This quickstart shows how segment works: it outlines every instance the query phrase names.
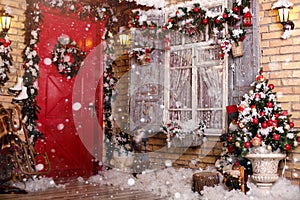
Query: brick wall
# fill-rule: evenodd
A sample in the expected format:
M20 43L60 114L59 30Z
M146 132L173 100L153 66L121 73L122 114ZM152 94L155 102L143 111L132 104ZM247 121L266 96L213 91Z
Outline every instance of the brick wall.
M119 80L116 84L116 92L117 94L115 99L112 103L112 110L114 119L116 123L114 123L114 128L115 132L120 132L120 128L123 131L129 130L129 103L130 99L129 90L129 86L130 82L129 78L130 60L129 55L124 53L124 50L120 47L117 46L115 49L117 50L116 53L116 59L113 65L113 70L115 77Z
M11 45L12 49L13 63L13 67L10 69L9 80L6 84L2 89L3 93L0 93L0 101L4 106L8 106L10 103L13 97L9 95L7 95L7 90L8 88L13 86L16 82L17 76L22 76L23 71L22 70L22 52L25 47L24 42L24 27L25 15L24 13L26 9L26 0L0 0L0 9L6 7L4 6L8 6L12 9L12 13L14 17L12 20L11 27L8 33L9 35L10 40L12 41Z
M260 7L259 8L259 19L261 39L261 49L262 55L261 64L265 72L267 72L269 80L275 85L275 90L278 95L278 99L282 104L283 109L288 110L291 115L292 113L292 118L295 123L296 127L300 127L300 59L300 1L296 0L290 0L294 5L290 13L290 18L295 24L295 28L290 38L286 40L281 39L282 32L282 26L279 22L277 10L271 10L272 5L278 0L259 0ZM290 179L295 183L300 184L300 146L295 150L289 154L285 176ZM281 169L285 164L281 163Z

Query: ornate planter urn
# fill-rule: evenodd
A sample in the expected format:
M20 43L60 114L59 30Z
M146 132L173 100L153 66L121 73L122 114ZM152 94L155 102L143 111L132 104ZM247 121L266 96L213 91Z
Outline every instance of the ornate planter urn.
M279 161L285 158L287 154L275 153L272 153L268 154L249 154L245 156L247 158L252 162L253 174L251 178L259 188L268 188L272 187L273 183L275 183L278 179L279 178L278 173L278 167Z

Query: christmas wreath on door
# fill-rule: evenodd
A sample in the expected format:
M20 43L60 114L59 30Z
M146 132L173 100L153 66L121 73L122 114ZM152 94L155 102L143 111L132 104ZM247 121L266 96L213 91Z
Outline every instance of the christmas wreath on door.
M63 35L58 38L58 42L54 47L54 49L52 53L52 62L56 67L59 73L66 77L66 78L70 79L77 75L77 74L82 66L83 66L85 57L86 57L86 53L80 50L76 42L75 41L70 39L69 36Z

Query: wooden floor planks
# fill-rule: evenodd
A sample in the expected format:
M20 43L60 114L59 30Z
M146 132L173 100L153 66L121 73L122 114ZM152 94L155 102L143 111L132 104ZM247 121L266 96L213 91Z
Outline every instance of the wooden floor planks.
M43 200L52 199L56 200L61 199L67 200L82 199L88 200L88 199L111 200L162 200L167 198L163 198L153 195L152 193L143 191L135 190L124 189L122 190L118 188L110 186L106 186L95 184L89 184L77 182L73 182L65 184L65 188L50 188L44 191L32 192L27 193L29 194L0 194L0 199L3 200L13 199L14 200Z

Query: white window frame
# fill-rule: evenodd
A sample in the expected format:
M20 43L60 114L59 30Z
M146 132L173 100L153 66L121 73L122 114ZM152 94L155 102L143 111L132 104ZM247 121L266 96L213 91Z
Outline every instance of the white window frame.
M170 104L169 100L170 96L170 69L171 71L170 64L170 56L172 51L183 49L192 48L192 52L193 56L192 63L192 95L193 100L192 101L192 120L196 121L197 117L197 111L201 110L205 111L212 110L221 110L222 114L222 119L220 119L222 122L222 127L219 129L213 129L208 127L205 131L206 136L219 136L227 130L226 125L227 122L226 105L228 105L228 60L226 56L222 63L218 66L223 68L223 85L222 92L223 90L222 106L219 108L197 108L197 97L198 99L197 90L197 70L198 66L195 65L195 60L198 57L195 57L197 48L213 48L208 41L202 42L197 43L185 44L184 38L183 36L182 44L174 46L170 46L171 50L166 52L165 64L165 68L164 75L165 73L164 86L165 84L164 91L164 106L165 106L163 118L164 121L169 121L170 109ZM227 7L227 0L218 1L213 4L208 0L208 8L216 6L221 5L225 8ZM182 109L182 108L178 110L191 110L189 109ZM227 30L227 27L224 28Z

